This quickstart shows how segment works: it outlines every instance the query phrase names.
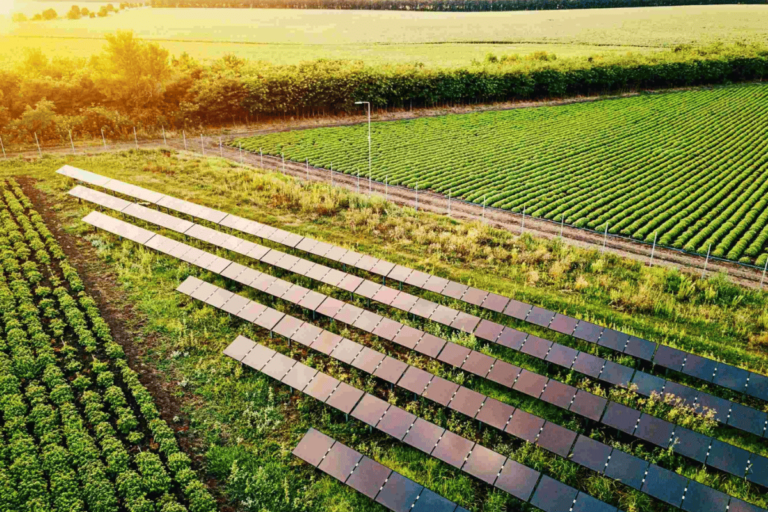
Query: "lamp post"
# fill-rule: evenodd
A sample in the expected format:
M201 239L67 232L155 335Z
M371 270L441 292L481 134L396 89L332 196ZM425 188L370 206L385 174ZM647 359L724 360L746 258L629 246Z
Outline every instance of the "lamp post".
M365 104L367 108L368 130L368 134L369 172L369 193L371 187L372 165L371 135L371 106L370 102L364 101L358 101L354 104L359 105Z

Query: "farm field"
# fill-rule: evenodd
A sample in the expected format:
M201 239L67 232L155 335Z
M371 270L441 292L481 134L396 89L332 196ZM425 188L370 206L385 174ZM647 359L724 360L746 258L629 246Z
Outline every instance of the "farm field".
M457 66L460 60L467 66L473 58L482 59L486 52L525 53L544 50L558 55L569 56L626 51L644 53L683 44L703 45L715 43L765 43L768 39L768 5L693 6L590 10L487 13L437 13L421 12L228 9L136 9L108 18L51 21L44 24L0 22L0 34L9 37L3 47L3 55L13 48L37 47L55 52L57 56L86 56L101 51L101 46L92 39L121 30L131 30L140 38L160 41L176 54L186 51L196 58L207 60L229 53L279 64L291 64L319 58L363 59L375 63L421 62L429 66Z
M573 226L608 232L690 251L719 257L764 265L768 256L768 200L768 149L765 140L768 111L768 87L760 84L650 95L598 102L373 124L373 180L433 191L468 201L563 222ZM363 125L278 133L234 141L234 145L300 162L368 177L367 126Z
M454 411L392 388L353 366L312 351L174 290L191 275L339 334L364 345L604 443L763 508L767 503L764 489L667 451L630 443L613 429L595 427L581 418L529 396L443 364L354 327L335 322L238 284L230 279L86 225L80 220L96 208L66 195L75 183L53 172L67 164L378 257L591 320L687 350L739 362L743 367L763 372L768 362L764 347L768 333L765 292L740 288L715 275L704 279L661 268L647 268L638 263L525 236L519 238L478 223L469 224L389 205L319 183L307 184L278 174L242 167L226 160L165 151L131 151L118 154L0 161L0 179L14 177L56 231L74 266L85 265L99 296L108 298L103 311L123 310L117 326L130 328L142 376L158 379L177 405L178 436L200 467L199 474L209 484L221 510L384 511L383 507L292 456L291 451L311 426L474 512L520 510L522 502L429 456L272 379L222 355L222 350L240 334L471 440L627 512L676 510L637 490L492 428L483 428ZM763 439L691 416L689 412L639 403L630 394L532 360L529 356L448 331L435 322L416 322L413 317L269 265L240 257L237 262L383 315L517 365L648 411L685 418L691 428L762 456L768 455ZM104 213L210 252L210 245L104 209ZM15 468L11 452L3 451L0 468ZM543 329L527 326L529 332L552 338ZM6 443L6 425L0 420L1 442ZM230 251L216 250L220 257L235 258ZM563 335L555 340L570 344Z

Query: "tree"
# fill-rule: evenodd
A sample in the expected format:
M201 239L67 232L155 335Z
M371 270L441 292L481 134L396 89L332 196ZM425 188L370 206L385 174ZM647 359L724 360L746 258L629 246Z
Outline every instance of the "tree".
M106 8L105 6L102 6L99 11L98 14L99 17L107 17L109 12Z
M17 22L23 22L28 21L28 19L26 15L22 13L14 13L12 17L12 21Z
M79 19L83 16L79 7L75 5L73 5L70 10L66 15L67 19L69 19L74 20Z
M51 139L55 134L55 107L54 103L43 98L33 108L29 105L26 106L24 111L20 118L11 123L12 128L17 132L19 136L25 135L29 138L33 138L36 133L40 138Z
M83 17L89 16L91 14L88 8L86 7L84 7L80 9L80 12Z
M48 9L42 12L42 18L45 20L52 20L58 18L57 12L53 9Z

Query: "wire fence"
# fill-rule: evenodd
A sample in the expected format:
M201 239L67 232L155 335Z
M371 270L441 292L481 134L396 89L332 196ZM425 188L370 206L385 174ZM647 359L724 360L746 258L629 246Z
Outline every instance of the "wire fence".
M560 221L538 217L526 216L525 207L519 212L488 206L485 201L478 203L430 191L419 190L417 183L413 188L389 183L388 177L383 181L374 180L371 175L352 174L311 166L307 162L293 162L282 157L250 151L228 144L237 138L269 133L275 129L249 129L231 130L221 135L187 134L185 130L173 137L162 128L162 138L140 139L134 128L133 141L111 141L102 134L101 140L76 141L70 134L69 145L43 145L36 136L36 147L26 151L8 152L0 135L0 145L4 160L16 157L41 157L45 154L80 154L163 147L194 152L206 156L216 156L277 171L310 181L319 181L346 188L358 193L376 194L393 203L465 219L490 223L514 232L514 224L519 223L519 235L525 233L527 220L530 231L574 239L592 246L599 246L601 252L611 250L618 254L646 260L649 265L657 264L702 269L702 277L709 271L722 272L732 277L763 288L768 270L768 262L761 266L686 250L647 241L609 232L607 223L603 231L577 226ZM581 238L573 236L574 232L584 234ZM677 253L681 258L669 257Z

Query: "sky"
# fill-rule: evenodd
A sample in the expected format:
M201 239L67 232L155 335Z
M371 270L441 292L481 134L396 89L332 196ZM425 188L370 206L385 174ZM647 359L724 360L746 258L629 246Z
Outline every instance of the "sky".
M7 15L11 13L13 9L14 1L15 0L0 0L0 15Z

